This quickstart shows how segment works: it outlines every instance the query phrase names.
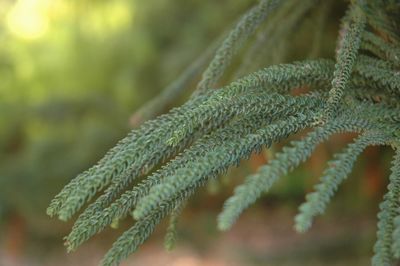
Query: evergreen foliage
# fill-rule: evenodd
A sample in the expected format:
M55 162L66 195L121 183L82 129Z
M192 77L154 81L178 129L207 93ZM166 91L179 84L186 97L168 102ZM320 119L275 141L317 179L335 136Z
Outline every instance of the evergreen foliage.
M388 192L384 196L383 201L380 205L380 211L378 215L378 222L377 241L374 247L375 254L373 258L373 264L378 265L388 265L392 264L393 255L398 258L399 249L398 248L398 232L399 228L394 219L398 219L399 211L400 182L399 175L399 166L400 154L398 148L396 151L396 155L393 161L392 173L389 178Z
M199 60L190 67L156 99L138 113L143 120L159 112L158 107L170 102L173 97L183 91L203 66L211 51L215 53L190 99L180 107L175 108L166 114L145 122L117 144L94 166L76 177L54 198L47 210L48 215L67 221L98 194L102 192L79 216L66 240L68 251L73 250L98 232L131 214L136 221L113 245L102 261L102 265L116 265L139 247L149 236L164 217L171 214L170 224L166 237L166 247L170 248L174 244L176 223L184 204L197 189L256 152L306 129L311 130L306 136L283 148L272 160L235 189L234 195L227 200L218 219L218 227L222 230L229 229L243 211L253 203L281 177L287 174L312 155L314 148L336 133L356 132L360 135L341 153L336 154L330 162L314 192L309 194L295 219L295 229L300 232L308 230L315 216L324 212L334 193L349 174L355 161L365 148L374 145L390 145L396 152L387 192L380 207L375 255L372 260L372 265L390 265L394 257L400 257L399 169L400 113L399 107L400 87L399 63L400 53L400 6L397 0L378 1L368 0L351 2L343 19L336 51L335 61L328 59L305 60L282 64L275 64L248 74L218 89L214 89L242 47L246 47L243 64L249 66L264 44L268 47L279 47L299 22L311 11L327 12L329 4L311 0L302 2L295 1L262 0L242 17L217 47L213 44ZM244 45L260 27L259 35L250 46ZM240 76L247 69L241 65L234 76ZM293 91L299 88L306 92L298 94ZM315 34L315 38L321 38L321 30ZM309 56L315 57L315 46ZM319 22L323 16L314 16Z
M340 185L352 170L352 167L359 154L368 146L382 144L389 140L386 136L382 136L378 133L368 132L362 135L351 144L348 147L343 153L336 154L335 160L328 162L329 166L325 171L321 178L321 182L315 186L315 192L311 193L306 196L306 203L304 203L299 207L300 212L295 219L296 222L295 227L297 231L302 232L308 230L311 226L313 217L324 212L328 203L330 202L332 197Z

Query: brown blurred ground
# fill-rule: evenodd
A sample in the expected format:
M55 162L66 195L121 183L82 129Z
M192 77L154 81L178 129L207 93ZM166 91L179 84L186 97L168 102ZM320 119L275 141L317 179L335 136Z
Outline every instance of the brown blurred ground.
M162 239L164 231L160 228L140 250L123 263L122 266L135 265L157 266L161 265L176 266L250 266L269 265L273 266L308 265L368 265L374 240L375 224L375 217L355 215L344 217L330 217L319 219L313 229L305 235L299 235L292 230L292 219L295 211L284 208L267 208L263 210L259 208L255 210L251 210L243 216L232 230L225 233L218 233L215 228L215 213L204 211L193 214L185 214L180 224L179 238L176 249L170 253L163 249ZM109 229L105 234L90 241L74 253L67 254L59 242L50 245L44 249L34 243L24 246L19 258L10 259L12 255L2 242L0 265L11 266L54 266L97 265L101 259L111 242L109 242L117 236Z

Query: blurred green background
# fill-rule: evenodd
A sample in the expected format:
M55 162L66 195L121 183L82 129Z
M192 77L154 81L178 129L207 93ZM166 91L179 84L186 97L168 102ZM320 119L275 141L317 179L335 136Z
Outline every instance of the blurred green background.
M199 55L255 1L241 0L202 1L198 0L108 0L0 0L0 253L0 265L96 265L119 232L108 230L73 254L66 255L62 245L62 236L68 232L71 224L64 224L45 215L45 210L52 197L73 177L93 164L111 147L130 130L129 119L136 109L156 95ZM219 234L215 228L215 216L234 185L244 176L266 161L266 155L257 155L241 168L232 171L219 185L211 184L192 201L183 215L180 232L181 238L174 254L162 251L162 229L135 255L125 265L364 265L368 262L374 240L376 203L384 189L388 154L376 149L367 150L368 155L359 162L351 179L345 185L327 215L321 218L314 229L307 236L296 235L291 228L293 215L305 192L310 190L333 150L349 141L348 136L338 138L318 150L312 160L293 175L282 180L265 199L243 216L236 228L227 234ZM338 19L342 14L344 3L334 3L319 54L333 56ZM307 47L309 31L305 30L295 34L296 40L287 39L302 48ZM307 50L290 50L286 60L305 57ZM306 29L313 26L305 21ZM175 104L183 102L183 96ZM231 177L240 177L228 182Z

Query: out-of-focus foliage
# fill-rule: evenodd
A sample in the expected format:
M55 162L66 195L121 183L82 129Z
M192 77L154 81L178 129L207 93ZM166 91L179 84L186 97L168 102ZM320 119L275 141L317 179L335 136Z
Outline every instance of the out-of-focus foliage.
M205 47L205 43L234 19L237 13L248 5L247 1L221 1L205 3L201 1L178 1L172 6L169 1L139 1L115 0L110 1L18 0L19 1L0 1L0 210L0 215L12 212L22 216L31 221L43 217L45 208L52 196L72 177L92 164L129 129L129 118L133 111L147 99L154 95L191 60ZM217 12L228 3L225 15Z

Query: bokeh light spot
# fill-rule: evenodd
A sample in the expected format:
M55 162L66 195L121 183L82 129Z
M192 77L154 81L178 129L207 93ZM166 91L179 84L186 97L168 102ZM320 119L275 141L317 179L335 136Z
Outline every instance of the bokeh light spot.
M19 0L8 13L6 19L7 26L12 33L18 37L25 39L31 40L39 38L43 36L47 32L49 25L49 19L45 12L47 4L46 1L34 0Z

